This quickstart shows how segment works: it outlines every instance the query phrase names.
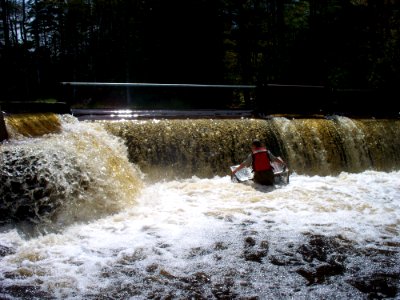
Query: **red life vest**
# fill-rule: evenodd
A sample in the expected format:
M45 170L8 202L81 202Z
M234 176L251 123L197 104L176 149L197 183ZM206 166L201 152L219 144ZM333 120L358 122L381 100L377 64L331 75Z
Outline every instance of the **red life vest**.
M269 157L267 151L268 150L264 147L259 147L261 148L256 148L252 150L252 162L253 170L256 171L262 171L271 170L272 168Z

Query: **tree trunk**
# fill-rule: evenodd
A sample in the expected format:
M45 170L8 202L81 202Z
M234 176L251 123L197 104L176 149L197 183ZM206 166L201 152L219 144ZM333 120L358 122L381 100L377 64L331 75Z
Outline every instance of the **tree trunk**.
M9 17L8 14L8 8L7 1L5 0L0 0L2 11L2 16L4 36L5 48L9 48L10 46L9 23L8 22Z

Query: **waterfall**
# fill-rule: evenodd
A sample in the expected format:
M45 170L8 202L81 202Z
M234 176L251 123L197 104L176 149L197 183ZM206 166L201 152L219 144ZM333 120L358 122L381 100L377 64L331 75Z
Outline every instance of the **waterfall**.
M400 120L372 119L353 119L346 117L334 116L329 118L307 119L289 119L282 117L267 119L195 119L173 120L146 120L94 121L103 125L106 130L124 140L129 152L129 158L132 162L137 163L144 172L157 179L175 177L189 177L193 175L204 177L227 174L230 166L241 162L249 152L252 139L259 138L275 155L280 156L288 163L291 170L299 174L314 175L336 175L343 171L355 173L371 169L382 171L398 170L400 166L400 142L398 138L400 131Z
M141 172L127 160L126 148L119 139L107 133L98 125L80 123L73 117L68 115L60 116L50 114L39 118L32 116L27 120L38 120L39 125L32 123L21 117L15 118L7 118L6 122L12 138L0 145L0 182L0 224L12 222L29 222L29 226L36 224L44 230L62 228L70 223L86 221L102 216L119 211L127 205L132 204L141 187ZM57 127L56 133L47 133L39 137L32 138L39 131L51 131Z
M1 145L1 158L0 177L2 184L0 189L1 199L0 215L3 223L12 220L29 220L35 223L65 224L90 218L122 209L126 203L131 203L138 192L142 176L151 181L179 178L224 176L229 174L229 166L240 163L249 153L251 140L258 137L275 155L280 156L288 163L291 172L306 175L337 175L342 172L357 173L367 170L386 171L398 170L400 165L400 142L398 138L400 130L400 121L384 119L354 119L338 116L308 119L290 119L283 117L264 119L243 118L239 119L169 119L101 121L80 121L69 115L35 114L31 115L8 115L5 120L11 139Z
M0 295L5 299L161 299L177 297L181 299L368 299L399 297L400 220L399 119L357 119L339 116L312 118L273 117L266 119L239 118L157 119L106 121L81 121L70 115L41 115L5 115L5 122L11 138L0 143ZM252 183L234 183L229 176L229 166L242 161L250 151L250 142L255 138L262 140L274 153L287 161L293 173L288 185L263 186Z

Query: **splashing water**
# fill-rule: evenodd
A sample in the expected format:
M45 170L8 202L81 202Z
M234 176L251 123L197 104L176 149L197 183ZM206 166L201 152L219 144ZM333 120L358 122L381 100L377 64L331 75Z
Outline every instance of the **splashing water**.
M293 175L290 185L268 189L259 186L232 183L228 176L209 179L195 178L160 182L146 186L135 204L127 205L123 212L102 218L87 224L70 226L61 233L25 240L13 230L0 234L0 244L10 252L2 258L1 273L3 292L12 295L17 287L23 287L33 295L53 297L59 299L142 299L171 297L181 299L259 298L302 299L363 299L377 291L388 297L394 297L399 287L399 276L400 172L386 173L370 171L358 174L343 173L336 177L326 177Z
M140 181L140 172L127 160L128 150L132 158L133 145L138 141L125 139L128 149L120 140L106 133L104 124L84 123L65 117L62 121L63 133L2 144L1 151L9 170L15 166L21 179L29 184L28 174L48 172L45 177L55 183L49 188L55 200L62 199L56 214L44 218L61 225L62 230L29 237L21 233L21 229L3 225L0 232L0 296L6 299L280 299L361 299L376 298L399 299L400 225L400 174L399 170L389 171L366 170L356 173L342 172L328 176L292 174L290 184L285 186L265 187L250 183L244 184L233 183L227 175L206 177L194 176ZM125 123L108 124L114 129L122 127L124 136L129 132ZM26 162L19 171L17 161L33 161L24 172ZM290 125L286 120L274 120L279 123ZM210 135L200 127L197 132ZM60 166L56 164L63 159L67 161ZM70 177L75 179L75 185L71 185ZM361 147L356 139L354 148ZM14 199L26 195L20 192ZM162 138L166 131L159 131Z
M84 221L118 211L126 205L133 202L141 187L140 171L127 160L125 146L98 126L86 125L78 122L70 116L64 116L62 120L63 124L63 132L59 134L48 134L39 138L18 139L5 144L0 148L2 160L0 175L2 184L0 188L1 220L4 223L12 221L24 221L28 220L41 226L45 225L61 227L77 221Z

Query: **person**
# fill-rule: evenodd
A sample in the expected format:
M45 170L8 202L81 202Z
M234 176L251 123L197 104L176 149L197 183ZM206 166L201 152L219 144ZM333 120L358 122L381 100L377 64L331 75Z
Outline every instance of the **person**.
M252 166L254 174L253 181L262 185L274 185L274 175L273 168L271 162L275 161L279 161L280 163L285 164L283 160L279 157L274 156L267 148L263 146L261 142L257 139L253 139L251 147L251 152L248 156L237 168L232 171L232 177L237 172L243 168Z

